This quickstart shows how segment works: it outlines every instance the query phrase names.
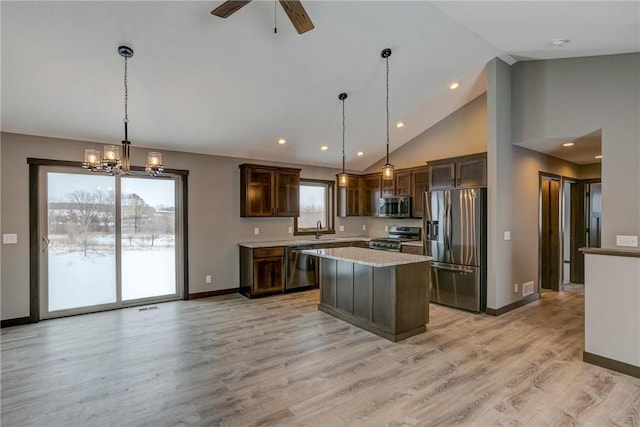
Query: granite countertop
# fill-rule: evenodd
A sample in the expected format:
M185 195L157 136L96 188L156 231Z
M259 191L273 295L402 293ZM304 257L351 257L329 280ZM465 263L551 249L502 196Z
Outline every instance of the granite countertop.
M287 240L275 241L253 242L241 242L237 244L240 246L254 249L257 248L264 248L273 247L292 246L314 244L332 243L365 241L366 242L370 241L372 237L344 237L338 238L322 237L319 239L311 238L307 239Z
M319 257L351 262L374 267L390 267L400 265L430 261L433 257L422 256L403 253L352 247L343 247L345 248L321 249L316 249L304 250L301 252L310 255L314 255Z
M578 249L582 252L586 254L603 255L625 257L633 257L640 258L640 250L635 248L622 249L618 248L600 248L585 247Z

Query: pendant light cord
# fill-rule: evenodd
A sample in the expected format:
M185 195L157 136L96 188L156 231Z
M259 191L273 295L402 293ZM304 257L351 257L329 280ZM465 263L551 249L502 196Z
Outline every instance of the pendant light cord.
M342 99L342 173L345 174L345 121L345 99Z
M124 59L124 110L125 114L124 117L125 137L125 141L128 141L128 79L127 56Z
M387 126L386 149L386 163L389 164L389 145L390 141L389 134L390 133L389 126L390 119L389 108L389 60L387 56L386 61L386 116Z
M274 0L274 34L277 34L277 0Z

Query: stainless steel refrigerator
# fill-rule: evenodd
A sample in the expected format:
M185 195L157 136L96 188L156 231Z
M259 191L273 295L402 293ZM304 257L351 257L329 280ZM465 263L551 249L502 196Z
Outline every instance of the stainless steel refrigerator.
M486 188L476 188L474 189L462 189L430 191L424 193L424 213L423 222L425 254L432 257L430 284L430 301L441 304L480 313L486 309Z

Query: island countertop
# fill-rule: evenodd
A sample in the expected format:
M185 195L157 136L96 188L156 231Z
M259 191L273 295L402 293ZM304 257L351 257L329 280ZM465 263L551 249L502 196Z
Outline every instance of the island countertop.
M340 261L346 261L373 267L389 267L408 264L424 262L432 260L432 257L409 254L404 253L353 247L341 247L343 248L321 249L315 249L303 250L302 253Z
M246 242L238 242L239 246L253 249L258 248L263 248L287 246L291 246L323 244L329 244L345 242L369 242L372 237L348 237L330 238L324 237L326 238L314 239L313 238L305 239L272 241Z

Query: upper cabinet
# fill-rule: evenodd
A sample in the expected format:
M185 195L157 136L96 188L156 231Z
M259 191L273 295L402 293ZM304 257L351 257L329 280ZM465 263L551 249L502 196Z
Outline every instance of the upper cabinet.
M361 176L357 175L349 175L348 178L346 187L338 186L337 207L337 217L358 216L362 216L362 184L363 180Z
M241 170L241 217L297 217L299 213L299 177L300 169L286 168L248 164L243 164L239 166Z
M429 190L429 167L422 167L411 172L412 217L417 218L422 218L423 214L423 193Z
M377 213L378 202L381 196L381 173L369 175L363 176L363 190L362 213L363 216L375 216Z
M395 196L408 196L412 195L411 188L411 179L412 171L398 171L394 174L395 182Z
M487 179L486 152L481 154L442 160L429 163L429 188L432 190L454 188L458 187L462 188L467 187L486 187Z

